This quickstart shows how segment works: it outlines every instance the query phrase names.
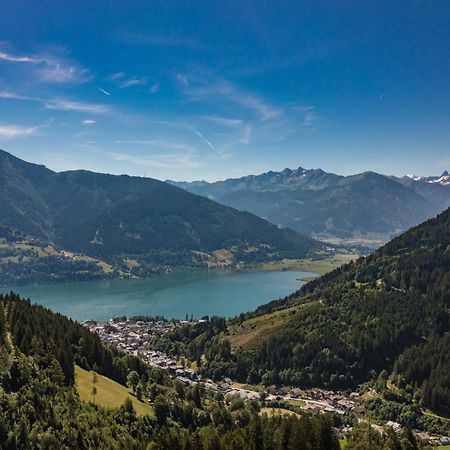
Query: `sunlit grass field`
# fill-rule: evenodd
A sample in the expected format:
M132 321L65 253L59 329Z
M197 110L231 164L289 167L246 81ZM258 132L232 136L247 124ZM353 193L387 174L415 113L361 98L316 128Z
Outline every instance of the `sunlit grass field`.
M131 399L134 408L137 414L141 416L146 415L153 415L153 408L147 403L139 400L124 386L108 378L101 375L97 375L97 381L96 385L97 393L95 397L95 403L106 408L117 408L124 404L127 397ZM93 402L92 388L93 388L93 372L85 370L78 366L75 366L75 380L77 392L82 400Z

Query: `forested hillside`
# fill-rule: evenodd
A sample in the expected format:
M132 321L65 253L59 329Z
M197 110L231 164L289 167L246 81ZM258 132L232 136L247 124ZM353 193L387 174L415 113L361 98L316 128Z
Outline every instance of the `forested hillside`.
M85 255L73 254L63 251L52 245L42 238L34 238L17 231L0 225L0 284L10 286L30 283L68 281L82 281L117 276L112 267L103 261Z
M120 354L113 348L105 348L98 338L80 325L62 316L23 300L13 294L0 297L0 448L9 450L18 449L68 449L109 448L177 450L235 450L308 449L339 450L339 443L326 416L275 416L259 415L259 404L235 399L225 401L223 396L205 390L202 385L184 386L159 369L152 369L135 357ZM139 384L140 395L153 406L155 417L137 417L130 400L118 409L106 409L95 404L95 395L92 402L81 401L74 387L74 363L112 378L124 384L129 374L135 371Z
M450 209L436 217L414 228L390 242L368 257L346 265L320 278L310 282L293 295L260 307L253 313L243 314L218 330L208 330L209 336L201 332L189 346L184 336L170 336L158 344L172 351L184 352L201 363L203 372L214 376L229 375L243 381L308 386L355 389L359 384L381 377L381 384L392 386L391 390L405 399L414 400L427 407L445 414L450 413L449 311L450 303ZM198 355L206 355L203 361Z
M0 225L53 245L62 250L105 261L119 271L129 272L136 276L144 276L165 267L202 267L303 257L315 250L322 248L322 244L288 229L280 229L264 220L247 212L241 212L154 179L125 176L116 176L85 171L53 172L44 167L23 161L5 152L0 150L0 202L2 206ZM44 257L43 262L52 262Z

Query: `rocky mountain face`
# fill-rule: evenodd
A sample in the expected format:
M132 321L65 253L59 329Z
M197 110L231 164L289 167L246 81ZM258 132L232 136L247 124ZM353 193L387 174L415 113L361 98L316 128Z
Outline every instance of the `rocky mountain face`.
M241 210L249 211L278 225L289 227L301 233L325 239L358 240L386 240L392 236L437 214L450 205L450 185L449 176L446 172L442 176L426 178L410 177L396 178L370 172L349 176L340 176L317 169L307 170L300 167L294 170L286 169L280 172L271 172L210 183L204 181L194 182L169 182L179 187Z

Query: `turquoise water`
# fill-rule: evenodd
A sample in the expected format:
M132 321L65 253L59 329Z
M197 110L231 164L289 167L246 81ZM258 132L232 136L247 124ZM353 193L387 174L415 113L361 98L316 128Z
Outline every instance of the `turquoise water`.
M199 318L205 315L217 315L229 317L251 310L267 302L288 295L305 283L298 279L314 275L306 272L284 271L275 272L261 271L233 271L217 270L211 271L203 270L199 271L178 272L157 276L143 280L107 280L84 282L63 283L48 285L31 285L19 287L9 287L0 290L7 292L12 289L23 297L29 297L33 303L38 303L80 321L89 319L104 320L117 316L150 315L163 315L168 318L185 318L186 314Z

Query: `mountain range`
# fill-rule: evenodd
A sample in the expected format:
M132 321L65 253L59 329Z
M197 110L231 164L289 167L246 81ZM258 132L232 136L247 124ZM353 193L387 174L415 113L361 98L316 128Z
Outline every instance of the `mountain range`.
M44 251L48 243L65 252L67 258L74 252L105 262L117 270L131 271L136 275L164 267L231 265L243 262L303 257L316 249L321 248L322 244L286 228L282 229L248 212L242 212L154 179L102 174L81 170L56 173L43 166L26 162L0 150L0 203L2 207L0 229L10 236L14 233L4 231L11 230L28 236L29 254L4 255L10 263L15 261L13 257L22 257L21 271L35 252Z
M205 181L183 182L169 181L174 185L241 210L252 212L278 225L288 227L306 235L327 240L335 239L351 241L372 242L376 245L409 228L437 214L450 205L450 186L449 175L445 172L439 177L428 177L406 176L401 178L385 176L374 172L369 172L348 176L341 176L318 169L307 170L301 167L295 170L285 169L280 172L270 172L210 183Z

